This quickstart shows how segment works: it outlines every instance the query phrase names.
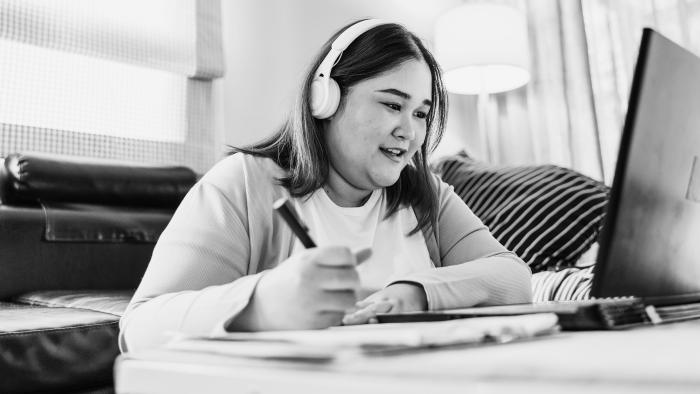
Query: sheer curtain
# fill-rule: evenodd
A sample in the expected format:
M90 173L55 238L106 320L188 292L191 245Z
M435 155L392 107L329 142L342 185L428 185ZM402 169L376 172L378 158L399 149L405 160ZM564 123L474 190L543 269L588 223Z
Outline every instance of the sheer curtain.
M616 162L621 132L627 107L630 87L643 27L651 27L688 49L700 55L700 0L587 0L582 2L589 52L589 58L598 125L601 139L601 149L607 182L611 182Z
M212 80L224 73L219 0L0 0L0 135L0 157L13 152L35 151L158 164L183 164L204 172L216 161L221 138L214 134L212 110Z
M516 90L489 96L486 124L487 133L498 141L497 164L511 165L551 163L574 169L608 184L612 182L632 74L643 26L653 27L685 47L700 53L700 0L513 0L513 4L521 8L527 16L533 79L525 86ZM475 96L450 95L451 104L446 141L447 147L465 146L467 151L477 158L487 159L478 128ZM443 146L443 153L450 153Z

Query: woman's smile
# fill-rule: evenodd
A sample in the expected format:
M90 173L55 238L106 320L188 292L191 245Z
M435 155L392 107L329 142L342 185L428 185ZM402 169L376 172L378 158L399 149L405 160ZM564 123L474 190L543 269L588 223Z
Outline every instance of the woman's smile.
M392 148L382 148L380 147L379 149L381 153L385 155L387 157L392 161L396 163L403 163L404 161L404 157L406 153L406 149Z

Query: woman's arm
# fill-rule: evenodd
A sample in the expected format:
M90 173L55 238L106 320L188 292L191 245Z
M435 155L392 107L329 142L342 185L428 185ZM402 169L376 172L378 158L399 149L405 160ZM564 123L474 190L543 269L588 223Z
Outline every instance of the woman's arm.
M531 272L528 266L514 254L501 245L454 191L452 187L438 180L440 208L438 219L438 244L442 266L436 269L426 270L409 275L400 281L414 283L422 287L426 295L428 309L432 310L485 305L492 305L531 302Z
M483 224L454 192L452 187L438 180L440 208L438 219L437 239L441 266L409 274L356 304L357 310L348 313L342 321L346 324L360 324L372 321L377 313L397 313L424 310L437 310L475 306L526 303L532 301L531 280L531 272L528 266L514 254L505 249L491 234Z
M167 340L167 333L175 331L193 334L209 334L218 327L223 327L227 320L238 314L247 304L261 274L247 276L250 255L244 176L242 160L229 159L214 172L230 172L225 178L235 183L225 193L206 176L189 191L159 239L146 272L132 300L120 322L120 345L123 351L160 344Z
M209 334L217 327L223 327L225 320L239 313L247 304L260 276L256 275L245 276L248 264L250 243L247 237L244 220L216 187L205 182L199 182L187 195L158 241L145 274L120 323L120 344L122 351L160 344L167 340L167 333L176 331L194 334Z

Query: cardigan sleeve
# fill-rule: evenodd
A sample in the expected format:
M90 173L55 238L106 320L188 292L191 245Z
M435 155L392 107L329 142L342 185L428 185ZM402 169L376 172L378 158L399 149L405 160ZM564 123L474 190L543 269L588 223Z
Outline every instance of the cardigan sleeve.
M411 274L399 281L419 283L424 288L428 303L428 309L435 310L476 306L521 303L531 302L531 271L523 261L499 243L481 221L468 207L451 187L437 178L439 205L437 240L440 257L440 267Z
M154 346L167 341L170 332L204 335L220 330L247 305L262 273L248 275L251 245L249 235L243 166L242 161L225 159L227 163L222 165L229 174L223 178L228 182L238 182L238 185L228 185L225 193L211 179L217 178L208 174L189 191L156 244L150 263L134 296L120 322L120 347L122 351ZM223 169L219 168L216 172L222 173Z

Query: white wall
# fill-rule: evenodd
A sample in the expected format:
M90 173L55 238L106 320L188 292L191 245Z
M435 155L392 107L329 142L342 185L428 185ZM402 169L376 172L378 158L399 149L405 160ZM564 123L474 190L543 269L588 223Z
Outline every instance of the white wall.
M373 17L401 23L422 38L430 49L434 21L443 11L460 4L461 0L222 0L223 39L227 71L224 78L215 82L217 124L226 144L243 145L259 140L273 133L283 120L292 104L295 92L311 59L323 43L340 27L359 18ZM451 96L452 106L447 133L437 155L450 153L473 142L467 139L466 134L456 131L476 124L470 119L465 119L464 113L458 110L469 102L467 98Z

